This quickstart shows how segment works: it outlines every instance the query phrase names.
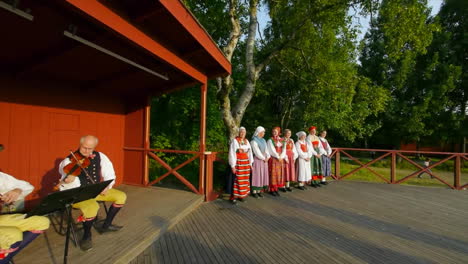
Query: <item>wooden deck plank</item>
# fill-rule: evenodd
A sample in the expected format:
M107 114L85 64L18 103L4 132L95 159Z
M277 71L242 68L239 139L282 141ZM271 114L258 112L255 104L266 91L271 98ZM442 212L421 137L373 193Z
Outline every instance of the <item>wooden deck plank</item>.
M171 236L177 245L185 245L188 239L196 245L195 249L206 253L207 259L196 259L197 263L369 263L465 263L468 258L468 214L468 192L434 188L353 182L332 182L326 187L304 191L296 190L276 198L269 196L263 199L251 199L235 207L224 201L219 200L203 205L179 223ZM159 244L153 246L154 253L152 261L158 261L166 257ZM189 260L198 251L190 250L178 253L187 255ZM191 263L184 256L183 263Z
M115 219L115 223L125 226L121 231L111 234L100 235L93 229L93 251L84 252L70 244L69 263L127 263L134 259L147 249L164 232L203 202L203 197L189 192L164 188L158 188L150 187L146 188L124 185L117 187L126 192L128 197L126 205ZM32 263L39 264L62 263L64 237L60 236L52 228L47 231L47 236L41 236L15 257L15 264ZM144 262L152 261L149 257L139 259ZM76 210L75 217L79 214Z

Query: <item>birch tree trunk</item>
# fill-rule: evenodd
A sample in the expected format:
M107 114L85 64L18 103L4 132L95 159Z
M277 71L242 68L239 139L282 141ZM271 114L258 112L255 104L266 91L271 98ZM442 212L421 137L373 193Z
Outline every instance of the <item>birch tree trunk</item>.
M255 92L255 85L260 73L269 62L278 54L280 49L274 51L260 63L256 65L254 60L256 35L258 26L257 19L259 0L249 0L249 24L247 36L245 62L247 77L245 86L240 94L239 99L234 107L231 106L231 102L229 96L232 90L234 81L231 76L217 79L218 91L218 99L221 103L223 120L228 129L229 137L234 138L237 134L246 110ZM236 49L241 33L240 20L238 16L239 6L237 0L229 0L229 14L232 27L228 44L222 49L230 62Z

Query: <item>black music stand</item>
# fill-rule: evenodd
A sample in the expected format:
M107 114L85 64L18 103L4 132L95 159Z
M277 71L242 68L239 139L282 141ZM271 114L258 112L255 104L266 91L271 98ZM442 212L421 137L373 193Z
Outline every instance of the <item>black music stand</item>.
M32 210L26 214L26 218L35 215L43 215L52 213L58 211L65 211L67 215L67 225L66 238L64 252L64 264L68 263L67 262L70 233L72 217L72 204L87 200L92 199L98 196L113 180L108 180L100 183L83 186L63 191L56 192L50 194L42 200L40 204Z

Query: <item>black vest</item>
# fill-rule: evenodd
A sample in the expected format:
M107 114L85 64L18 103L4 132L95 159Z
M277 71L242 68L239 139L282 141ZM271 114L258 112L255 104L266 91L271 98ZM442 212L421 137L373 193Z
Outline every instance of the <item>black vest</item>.
M101 167L100 162L101 164L101 158L99 152L93 151L94 158L89 158L90 162L90 165L86 168L85 169L88 173L91 178L97 183L101 182ZM88 185L93 183L87 178L86 173L82 170L80 175L78 176L80 180L81 186L85 186ZM74 158L70 155L67 157L71 160Z

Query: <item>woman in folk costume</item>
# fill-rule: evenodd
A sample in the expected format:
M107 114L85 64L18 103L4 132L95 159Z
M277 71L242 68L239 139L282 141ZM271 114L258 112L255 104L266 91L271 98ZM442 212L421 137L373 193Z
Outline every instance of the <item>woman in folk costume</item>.
M253 193L252 195L254 198L263 197L262 191L267 191L269 183L269 179L268 162L270 158L270 154L267 150L267 143L264 138L265 133L265 129L259 125L256 130L252 139L251 144L254 156L254 160L252 170L251 184L251 188Z
M291 139L291 130L285 128L284 133L284 138L286 153L286 158L288 161L288 163L284 164L284 172L285 186L287 191L292 192L292 190L290 186L290 182L294 182L297 181L295 167L295 162L298 156L298 154L293 139Z
M251 147L249 141L245 138L246 134L246 129L243 127L239 127L239 136L231 140L229 152L229 163L231 167L232 172L235 174L235 178L233 186L233 190L231 196L231 200L233 204L237 204L237 200L241 201L249 195L250 191L250 186L249 182L250 180L251 166L253 161L253 157Z
M323 177L321 180L321 184L325 185L329 184L326 181L326 177L332 176L331 175L331 158L332 150L326 138L327 135L327 131L323 130L320 134L319 139L322 146L325 152L325 153L322 157L322 165Z
M307 141L312 144L313 152L312 150L313 155L311 158L311 167L312 177L311 186L315 188L320 187L321 187L320 183L322 178L323 178L322 173L322 165L321 156L325 154L325 150L323 148L322 144L320 144L320 140L316 134L316 127L312 125L309 129L309 134L307 137Z
M301 132L296 133L298 140L295 144L297 153L298 153L298 157L296 169L297 179L299 183L298 189L305 190L305 183L311 180L311 172L310 159L312 155L312 147L308 141L307 143L306 137L306 133L303 131L299 131Z
M280 127L275 127L272 131L272 137L267 142L267 148L269 153L271 157L269 161L269 172L270 176L269 189L270 193L274 196L281 196L277 191L281 189L283 192L287 192L284 188L284 163L288 162L286 158L286 149L283 140L280 136Z

